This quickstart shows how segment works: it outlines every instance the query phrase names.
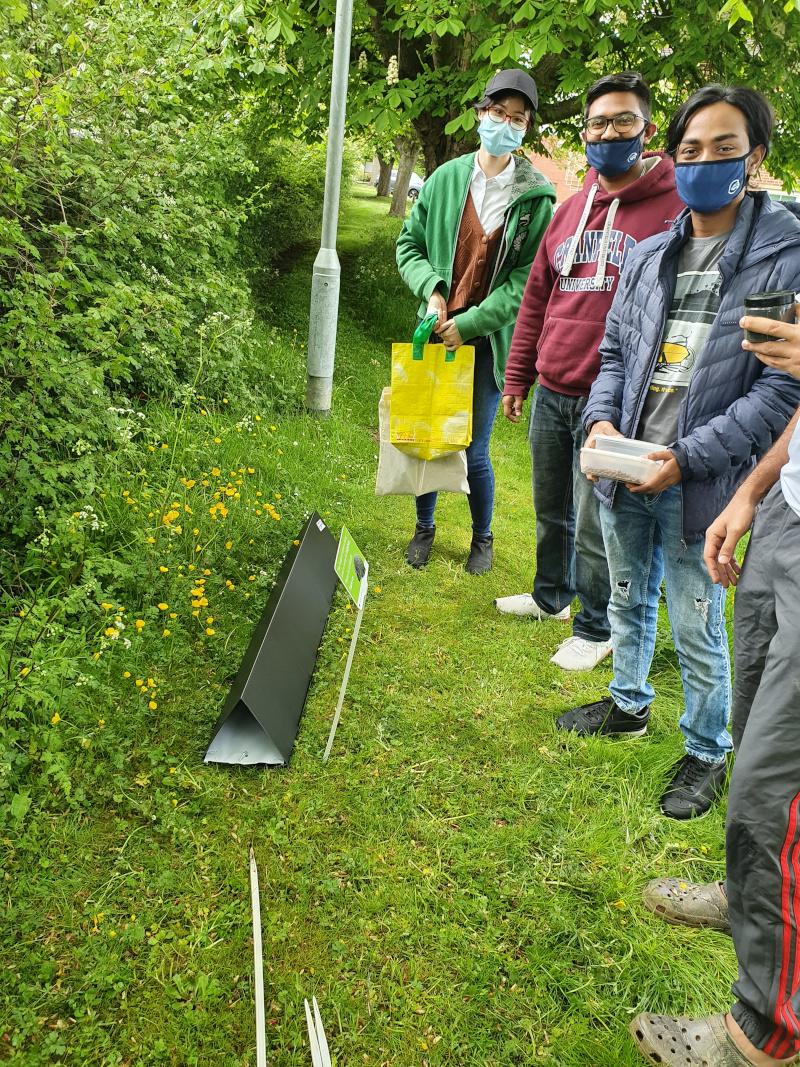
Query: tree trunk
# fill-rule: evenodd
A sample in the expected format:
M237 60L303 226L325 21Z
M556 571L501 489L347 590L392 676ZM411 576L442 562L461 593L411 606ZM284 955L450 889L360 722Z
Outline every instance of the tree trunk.
M426 177L429 177L438 166L452 159L476 150L480 145L476 134L459 140L453 135L445 134L444 129L451 116L435 116L427 112L422 114L412 121L423 155Z
M379 176L377 188L377 197L388 198L390 194L390 185L391 173L394 160L391 157L385 160L379 152L377 156L379 164Z
M406 203L410 180L419 155L419 145L414 135L399 135L394 138L395 147L398 154L398 166L392 202L389 211L390 216L405 218L406 210Z

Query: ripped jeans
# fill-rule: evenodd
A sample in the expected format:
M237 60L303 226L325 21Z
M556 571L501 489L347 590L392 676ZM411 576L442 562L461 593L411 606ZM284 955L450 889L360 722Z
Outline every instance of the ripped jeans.
M731 674L724 614L725 589L713 584L703 561L703 541L683 547L680 485L672 486L658 494L634 494L621 484L617 488L612 511L600 506L601 520L611 580L610 620L612 637L614 677L609 690L620 709L633 713L651 703L656 693L647 680L655 648L659 596L662 577L665 581L668 613L683 684L685 710L679 721L688 753L708 762L720 761L733 746L727 728L731 705Z

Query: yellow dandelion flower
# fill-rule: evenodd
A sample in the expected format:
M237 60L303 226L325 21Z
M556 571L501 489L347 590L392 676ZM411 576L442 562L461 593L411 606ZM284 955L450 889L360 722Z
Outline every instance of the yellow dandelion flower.
M247 470L247 472L251 474L255 473L255 472L254 468L248 467Z
M276 429L277 428L273 425L271 425L270 428L271 431L275 431Z
M156 710L158 706L156 701L152 700L151 699L148 703L148 707L152 710Z
M140 619L136 619L135 622L136 627L139 629L143 628L145 625L145 621Z
M210 576L212 572L208 569L205 569L203 573L206 576Z
M199 607L204 607L208 606L208 600L204 597L202 597L199 602Z
M213 623L214 619L213 615L209 617L207 617L206 621L209 625Z
M162 637L168 637L170 634L170 630L168 629L164 629L163 632Z
M195 566L193 564L189 564L188 566L188 570L193 571L195 570Z
M224 398L223 398L222 402L223 404L227 404L228 402L228 400Z
M162 443L161 448L163 450L167 450L168 447L166 443Z
M212 636L215 634L215 630L211 627L207 627L206 630L206 634L210 636Z
M259 509L257 509L256 512L257 516L261 516L263 513L263 511Z
M200 413L205 416L206 414L207 416L207 411L204 409L200 409Z
M248 579L248 581L253 581L255 580L255 576L249 576Z
M135 684L137 687L141 687L144 683L142 679L136 679Z
M283 454L283 451L280 449L278 449L278 454Z
M261 417L258 415L256 415L255 418L256 421L261 421Z
M61 718L58 712L55 712L55 713L51 719L51 723L55 725L56 724L61 721Z
M154 544L155 542L155 538L151 536L149 538L148 536L147 542L150 544Z
M162 602L158 604L158 608L163 611L168 609L168 605L167 604Z
M198 528L194 528L193 531L192 530L194 536L200 535L199 534L199 530Z
M148 678L147 684L150 688L156 685L156 683L152 678Z
M177 618L177 613L171 612L169 616L173 620Z
M194 610L190 613L195 617L198 617L200 613L199 610Z
M226 550L230 550L232 547L232 543L233 542L229 541L225 543L225 546Z
M131 677L131 672L127 671L125 671L123 675L124 678L128 678Z
M168 572L168 568L162 565L159 568L159 569L161 573L166 573Z
M30 672L31 668L29 667L23 667L20 673L22 677L26 677Z
M382 593L381 592L381 588L376 586L375 588L374 586L374 592L378 594Z
M148 449L151 453L155 451L154 447L152 446L148 446Z
M211 472L212 476L217 477L221 476L220 475L220 471L218 468L214 467Z
M195 549L195 552L200 552L201 550L201 546L197 545Z
M298 539L296 539L292 542L295 546L299 546L300 542Z
M221 443L221 439L219 437L215 437L214 440L215 443Z

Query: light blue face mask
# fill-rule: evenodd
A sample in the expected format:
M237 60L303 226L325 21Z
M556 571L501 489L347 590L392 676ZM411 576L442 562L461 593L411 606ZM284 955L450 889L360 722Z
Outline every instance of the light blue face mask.
M514 130L507 121L500 123L494 122L485 115L478 126L478 132L483 147L490 155L498 157L513 152L521 146L525 131Z

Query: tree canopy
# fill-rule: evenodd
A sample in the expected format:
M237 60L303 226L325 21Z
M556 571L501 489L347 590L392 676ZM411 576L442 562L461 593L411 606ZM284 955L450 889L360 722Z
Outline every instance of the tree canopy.
M796 133L800 109L800 0L779 3L772 0L606 0L414 0L355 0L348 111L350 129L393 133L410 121L419 139L427 171L474 145L468 135L476 121L470 109L497 68L519 65L532 71L540 91L539 137L546 133L578 142L578 117L586 88L600 75L625 69L639 70L653 87L657 116L662 122L695 88L712 81L749 84L767 94L778 112L779 124L770 170L787 181L800 170ZM310 0L301 10L272 4L273 24L291 31L269 45L270 54L281 60L267 78L276 124L313 137L325 129L336 0Z

